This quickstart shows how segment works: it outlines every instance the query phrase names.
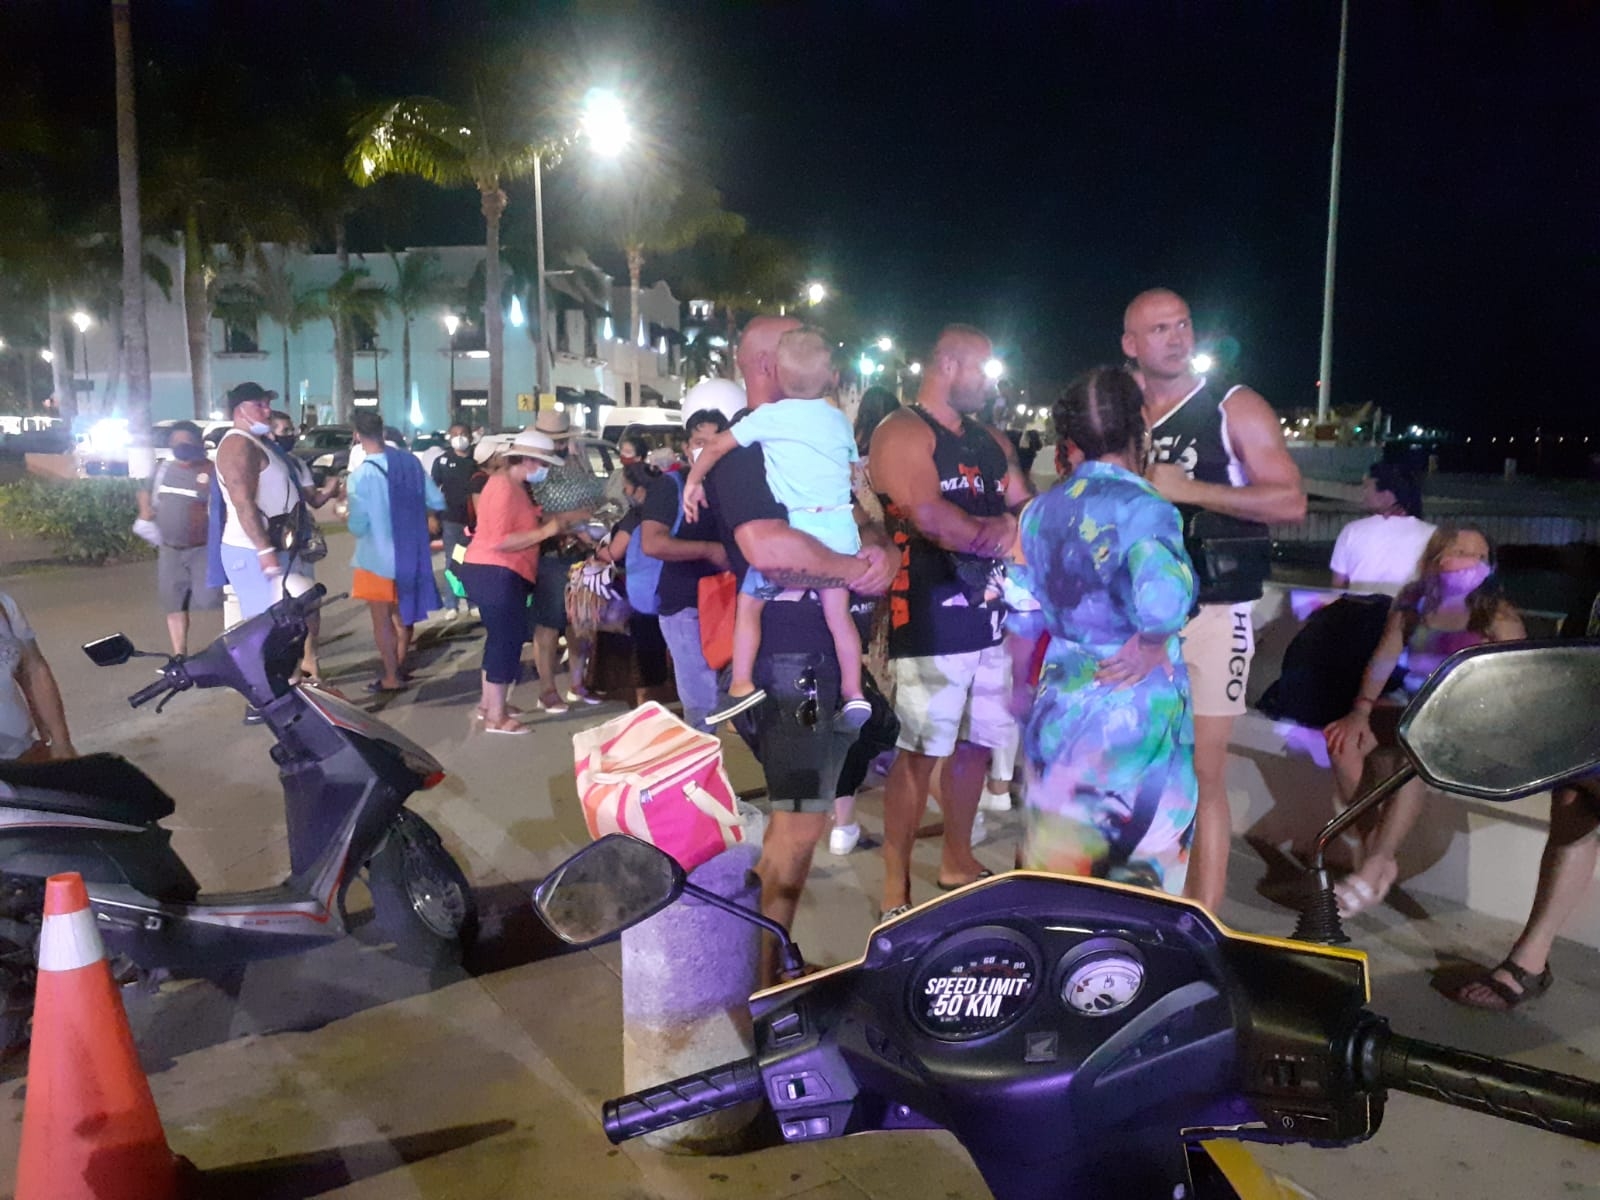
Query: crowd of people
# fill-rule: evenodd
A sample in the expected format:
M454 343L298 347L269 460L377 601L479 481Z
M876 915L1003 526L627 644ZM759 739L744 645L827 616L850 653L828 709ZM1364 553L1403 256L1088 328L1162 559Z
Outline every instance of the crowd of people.
M712 731L729 721L762 764L769 817L759 867L762 911L788 925L820 844L843 856L859 844L854 798L874 760L892 753L883 791L883 920L913 906L911 854L931 798L943 823L937 887L956 889L992 873L974 857L984 807L1009 807L1019 766L1024 820L1017 866L1113 879L1221 905L1231 834L1225 767L1234 720L1244 712L1269 525L1302 520L1307 498L1275 414L1258 392L1196 374L1189 308L1173 291L1141 293L1125 309L1120 363L1087 371L1054 404L1060 481L1041 495L995 416L990 339L970 325L947 326L928 355L913 404L875 388L861 398L853 425L836 406L831 342L793 316L754 317L734 348L741 384L709 379L688 393L682 457L625 436L617 473L599 480L582 459L564 413L546 412L515 437L477 444L457 425L429 468L390 444L375 412L355 417L362 453L345 482L318 487L292 455L293 425L266 388L244 383L227 397L233 424L209 461L198 428L182 422L140 505L159 542L158 590L175 654L186 650L190 610L228 605L228 622L261 613L280 593L311 587L320 541L309 513L343 491L355 544L353 596L368 605L380 670L367 690L385 695L409 686L413 627L428 613L475 611L484 628L478 720L485 735L526 735L529 716L510 703L530 641L541 712L558 714L618 692L638 702L674 689L687 725ZM1344 529L1330 563L1335 587L1393 597L1348 713L1323 730L1341 805L1396 752L1396 715L1439 663L1465 645L1525 637L1522 621L1497 584L1494 549L1479 529L1422 521L1420 488L1405 469L1379 462L1362 485L1367 516ZM1558 789L1533 917L1506 960L1455 993L1465 1004L1509 1009L1550 986L1549 945L1595 870L1600 783ZM3 596L0 650L18 689L0 715L0 752L13 759L73 753L58 690L16 604ZM1420 782L1387 801L1336 892L1346 917L1380 904L1398 878L1397 850L1423 810ZM443 542L446 589L438 588L430 546ZM314 633L300 674L318 681Z

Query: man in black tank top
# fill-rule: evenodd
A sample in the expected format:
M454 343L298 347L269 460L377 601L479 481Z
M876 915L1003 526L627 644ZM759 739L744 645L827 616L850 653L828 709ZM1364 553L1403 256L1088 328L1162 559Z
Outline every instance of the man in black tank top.
M1014 721L1009 711L1010 661L1002 642L1004 610L999 591L1001 563L1017 536L1013 511L1032 494L1008 439L973 420L994 389L984 370L993 350L987 336L969 326L949 326L940 336L922 377L917 403L886 418L874 433L869 456L873 485L880 494L894 540L901 553L901 569L891 587L890 656L894 670L900 751L886 783L883 912L890 915L910 905L909 860L933 774L941 760L951 758L942 791L945 837L938 884L945 888L963 885L984 873L971 851L972 826L991 751L1013 739Z
M1192 372L1195 340L1187 304L1167 289L1153 289L1137 296L1125 311L1122 350L1135 365L1143 390L1154 461L1149 478L1163 496L1181 508L1207 510L1264 524L1303 521L1307 504L1298 468L1286 449L1277 417L1260 394L1245 386L1224 387ZM1195 720L1195 764L1199 796L1186 893L1214 911L1224 897L1231 826L1226 781L1227 754L1234 718L1243 712L1254 638L1250 604L1203 604L1182 634Z

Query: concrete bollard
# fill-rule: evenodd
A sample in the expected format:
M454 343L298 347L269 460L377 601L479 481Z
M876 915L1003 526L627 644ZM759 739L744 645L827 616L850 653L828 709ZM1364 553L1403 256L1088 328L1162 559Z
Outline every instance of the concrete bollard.
M1505 481L1510 482L1515 480L1517 474L1518 460L1515 458L1509 457L1504 460L1503 477Z
M687 896L622 936L624 1084L629 1093L752 1054L753 1042L747 1001L757 984L761 930L752 923ZM644 1140L658 1150L686 1154L734 1153L762 1106L754 1102L645 1135ZM759 881L752 870L760 855L759 842L745 842L722 853L688 874L692 882L751 909L759 907Z

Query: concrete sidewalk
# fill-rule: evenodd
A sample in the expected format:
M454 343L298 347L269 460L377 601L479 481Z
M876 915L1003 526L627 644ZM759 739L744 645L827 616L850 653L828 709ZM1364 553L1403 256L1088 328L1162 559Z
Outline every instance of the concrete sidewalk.
M964 1154L948 1135L904 1134L771 1148L736 1158L673 1158L634 1144L614 1149L599 1130L599 1103L622 1090L618 949L563 953L529 910L530 886L587 838L572 776L570 733L621 711L618 705L540 720L529 738L489 738L472 731L480 633L444 622L425 631L418 688L384 705L384 718L437 752L453 775L415 803L462 858L484 911L483 944L463 969L439 977L398 963L358 939L245 970L226 987L190 980L128 998L136 1033L173 1146L206 1170L208 1195L251 1198L682 1197L945 1200L988 1195ZM276 883L287 867L282 814L264 731L241 727L236 696L194 692L175 698L163 715L128 709L123 697L148 681L148 664L96 671L75 646L118 627L153 649L165 642L153 600L153 563L105 569L38 572L0 582L23 604L60 676L79 749L117 749L143 767L178 799L173 839L207 889ZM1429 987L1432 971L1460 959L1492 962L1509 945L1513 927L1417 896L1396 896L1393 904L1356 923L1357 944L1374 956L1375 1006L1401 1032L1600 1079L1600 1034L1592 1020L1600 994L1600 954L1563 943L1554 962L1559 981L1546 997L1513 1016L1472 1012L1447 1003ZM1264 1150L1261 1157L1324 1199L1600 1195L1600 1153L1577 1142L1395 1095L1383 1131L1369 1144L1346 1151ZM881 860L865 848L841 860L821 852L794 930L809 959L823 964L856 957L876 914ZM324 614L325 674L352 694L373 675L375 658L365 610L345 601ZM1240 844L1223 919L1239 928L1283 935L1294 915L1257 894L1263 863ZM0 1084L0 1190L9 1187L24 1092L20 1075ZM991 840L977 852L994 869L1010 865L1020 816L990 814ZM916 852L917 899L933 896L938 847L923 841ZM348 542L340 535L323 573L337 592L347 581ZM728 767L737 787L759 779L742 747L729 746ZM861 808L868 834L881 832L881 806L869 795Z

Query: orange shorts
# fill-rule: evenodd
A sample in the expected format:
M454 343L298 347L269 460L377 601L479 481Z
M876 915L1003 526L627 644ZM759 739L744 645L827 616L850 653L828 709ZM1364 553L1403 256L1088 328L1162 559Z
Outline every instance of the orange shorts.
M351 592L352 598L366 601L394 603L398 603L398 595L395 581L359 568L354 568Z

